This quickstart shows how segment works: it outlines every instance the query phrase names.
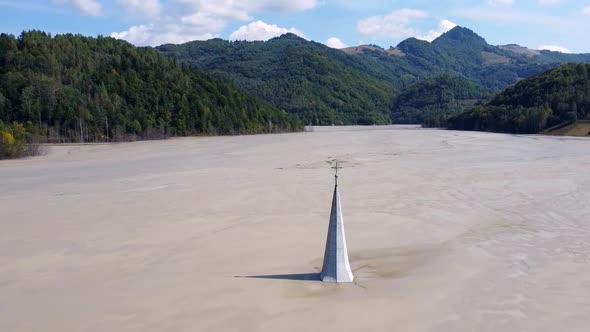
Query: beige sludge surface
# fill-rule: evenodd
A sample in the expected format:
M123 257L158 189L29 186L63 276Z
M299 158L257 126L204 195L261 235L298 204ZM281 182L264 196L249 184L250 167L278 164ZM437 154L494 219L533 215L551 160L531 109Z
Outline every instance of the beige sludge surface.
M586 139L443 131L393 127L345 128L316 128L315 132L278 135L196 138L108 145L52 147L46 156L23 160L0 162L0 331L374 331L590 331L590 141ZM335 285L313 281L321 267L333 188L333 171L327 161L335 158L344 162L339 181L351 265L356 283Z

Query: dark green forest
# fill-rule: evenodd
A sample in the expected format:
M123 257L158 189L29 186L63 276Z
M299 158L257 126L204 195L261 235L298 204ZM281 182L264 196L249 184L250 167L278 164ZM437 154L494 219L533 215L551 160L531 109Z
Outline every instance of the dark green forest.
M391 118L394 123L398 123L413 124L420 123L430 127L436 127L440 126L440 121L451 115L457 114L492 96L492 92L477 85L468 79L460 77L448 75L443 75L433 78L423 80L407 88L393 100L391 107Z
M449 129L466 130L473 130L514 133L538 133L548 128L574 122L580 119L587 119L590 115L590 64L568 64L522 81L500 93L486 105L474 108L468 111L450 118L448 124Z
M181 45L164 45L156 48L166 56L208 72L236 86L244 91L254 95L270 103L276 107L296 115L307 124L321 125L362 124L389 124L387 107L396 90L394 84L385 77L371 76L371 69L362 63L340 51L329 48L322 44L308 41L292 34L287 34L281 37L272 39L266 42L232 42L219 39L191 42Z
M0 34L0 121L7 125L14 122L23 123L28 128L33 128L38 135L52 141L104 141L140 138L159 138L178 135L213 134L244 134L298 130L301 126L300 121L266 103L191 68L183 66L170 59L165 58L152 48L137 48L126 42L104 37L92 38L69 34L52 36L43 32L29 31L17 36Z

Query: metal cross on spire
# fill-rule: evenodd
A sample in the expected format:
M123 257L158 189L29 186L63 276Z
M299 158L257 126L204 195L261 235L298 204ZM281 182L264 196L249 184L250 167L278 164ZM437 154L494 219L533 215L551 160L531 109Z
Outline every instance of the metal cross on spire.
M339 162L338 160L334 160L335 164L334 167L331 168L335 170L335 180L337 186L338 176L338 170L343 168L340 165L339 167Z

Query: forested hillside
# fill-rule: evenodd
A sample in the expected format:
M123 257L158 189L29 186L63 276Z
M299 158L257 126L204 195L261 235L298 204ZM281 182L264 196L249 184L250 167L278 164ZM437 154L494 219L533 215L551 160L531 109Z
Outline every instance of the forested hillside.
M442 75L437 77L423 80L409 87L393 100L391 107L391 118L394 123L405 123L410 124L421 123L432 127L440 126L440 121L448 116L459 113L479 102L488 98L492 95L491 91L483 88L464 78L450 75Z
M493 100L484 106L477 107L449 119L448 128L462 130L475 130L516 133L537 133L551 127L570 124L580 119L587 119L590 114L590 64L567 64L520 82L496 96Z
M322 44L307 41L290 33L266 42L231 42L218 39L191 42L181 45L164 45L156 48L166 56L206 71L290 113L295 114L306 123L329 125L334 124L384 124L389 122L387 107L395 92L395 83L385 77L375 74L375 69L340 51L329 48Z
M590 55L528 50L517 45L496 46L490 45L481 37L467 28L455 27L430 43L413 37L401 42L397 47L386 50L374 45L352 47L341 51L289 34L264 42L226 41L219 39L192 42L180 45L163 45L157 48L161 53L178 61L200 69L270 103L276 107L297 115L306 123L321 124L369 124L419 122L438 109L445 109L444 113L457 109L456 100L433 101L433 93L428 94L423 101L417 96L409 98L421 87L431 86L433 77L447 75L465 78L471 82L470 88L482 90L474 95L474 99L485 97L480 92L486 90L497 92L523 79L546 71L566 61L590 62ZM448 90L458 86L460 95L465 86L451 84L444 87L447 97L453 98ZM425 79L422 85L413 85ZM458 103L463 106L469 103Z
M52 36L42 32L30 31L16 37L5 34L0 35L0 120L6 124L14 122L27 123L26 127L34 129L41 135L60 141L102 141L116 139L125 139L135 135L146 138L174 135L256 133L299 129L300 122L287 114L269 105L190 68L179 65L150 48L137 48L123 41L102 37L90 38L72 34Z

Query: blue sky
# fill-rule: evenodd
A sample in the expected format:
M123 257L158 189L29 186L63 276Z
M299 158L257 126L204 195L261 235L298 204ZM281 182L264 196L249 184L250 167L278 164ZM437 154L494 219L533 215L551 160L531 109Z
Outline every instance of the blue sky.
M431 1L421 0L407 1L383 0L149 0L0 0L0 31L18 35L22 30L37 29L53 33L79 33L92 36L103 35L124 39L136 45L156 45L217 37L244 40L266 40L286 32L292 32L333 47L340 47L371 43L385 47L394 46L405 38L412 37L430 40L456 25L470 28L493 44L515 43L535 49L543 48L577 53L590 52L590 45L587 36L590 31L590 0L447 0Z

